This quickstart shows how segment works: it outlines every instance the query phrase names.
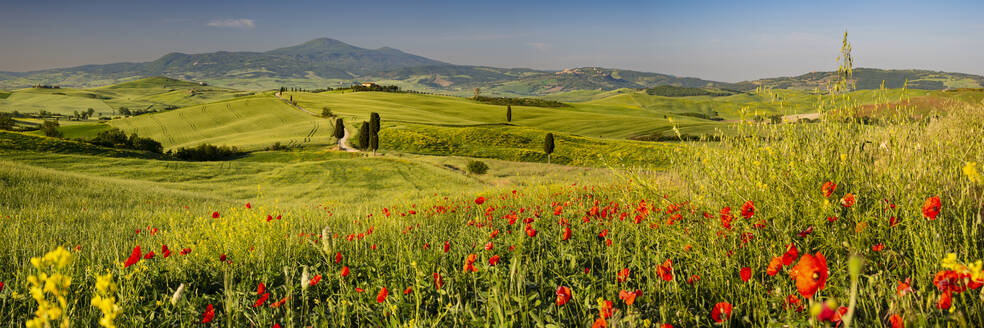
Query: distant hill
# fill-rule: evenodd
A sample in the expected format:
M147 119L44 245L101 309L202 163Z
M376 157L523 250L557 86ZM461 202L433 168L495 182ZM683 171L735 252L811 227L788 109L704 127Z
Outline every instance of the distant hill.
M984 87L984 76L968 74L921 70L890 70L866 68L857 68L852 71L856 89L863 90L878 89L884 80L885 88L901 88L908 80L908 89L936 90L962 88L979 88ZM813 72L793 77L783 77L762 79L737 83L739 89L753 89L760 85L766 85L778 89L791 89L812 90L818 87L822 89L837 78L837 71L830 72Z
M243 89L272 89L284 86L310 88L336 87L364 81L398 85L402 88L428 92L469 95L478 87L484 95L501 96L539 97L578 91L605 92L620 89L645 89L660 86L745 91L764 85L777 89L794 89L811 90L818 87L823 88L836 78L836 72L813 72L797 76L770 78L734 83L719 82L690 77L609 68L587 67L550 71L519 68L455 65L403 52L394 48L365 49L332 39L320 38L298 45L261 52L218 52L198 54L171 53L151 62L93 65L26 72L0 72L0 89L16 89L38 84L58 85L69 87L95 87L154 76L164 76L181 80L204 81L214 85ZM859 68L854 71L857 90L877 89L884 79L887 88L899 88L908 80L910 89L984 88L984 77L976 75L918 70L888 70Z

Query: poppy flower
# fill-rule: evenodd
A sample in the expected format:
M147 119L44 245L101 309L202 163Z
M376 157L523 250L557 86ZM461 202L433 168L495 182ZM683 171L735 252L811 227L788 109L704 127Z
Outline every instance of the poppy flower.
M750 200L746 202L745 202L741 209L741 214L745 219L749 219L754 215L755 209L754 202Z
M341 277L343 278L347 277L350 273L349 267L348 266L344 266L341 271Z
M260 298L259 298L255 301L253 306L254 308L262 306L269 298L270 294L268 293L263 293Z
M624 268L618 272L617 275L617 280L619 283L623 282L627 280L630 274L630 269L628 268ZM587 269L586 267L586 272L584 273L587 273Z
M809 226L808 228L798 233L798 236L801 238L807 238L805 237L814 231L814 227L813 226Z
M872 246L872 250L876 252L880 252L880 251L884 250L885 246L881 243L879 243Z
M219 212L215 211L212 214L212 218L215 219L219 218L220 217Z
M245 205L245 206L247 209L251 209L251 205L248 201Z
M672 272L672 260L667 258L662 264L657 267L657 272L661 279L665 281L670 281L673 279Z
M203 315L202 323L208 323L212 321L214 317L215 313L214 309L212 304L208 304L206 309Z
M168 245L162 245L162 255L165 259L166 258L170 256L172 252L171 251L167 246Z
M478 270L475 266L474 268L474 263L477 259L477 256L474 254L469 254L469 255L466 259L463 270L465 271L463 272L477 272Z
M260 295L266 292L266 288L265 284L261 282L261 283L258 284L257 289L257 295Z
M833 193L836 190L837 186L835 183L828 181L822 184L821 190L825 198L829 198Z
M412 287L407 287L403 292L404 295L408 295L412 293L413 291Z
M948 291L944 291L939 300L938 299L937 307L942 310L947 310L951 307L952 303L952 298L951 291L947 290Z
M388 295L388 291L386 287L382 287L382 288L377 295L377 303L381 303L385 302Z
M562 236L562 241L567 241L571 236L572 232L570 228L569 227L565 227Z
M897 290L897 296L902 297L909 293L913 291L910 284L911 284L911 278L907 278L903 281L898 281Z
M600 317L596 319L592 326L592 328L607 328L608 326L606 318Z
M485 250L487 251L492 250L494 246L492 241L489 241L484 247Z
M356 287L355 290L358 293L363 293L365 290L362 288Z
M335 263L340 263L342 260L342 256L341 252L336 252L335 261Z
M445 241L443 248L444 253L445 253L449 252L450 246L450 245L449 241Z
M496 266L500 259L500 257L499 255L495 255L491 257L490 257L488 261L489 265L492 266Z
M276 323L270 328L281 328L281 326L277 323Z
M687 283L692 285L700 280L700 276L697 274L695 274L693 275L687 279Z
M819 251L816 255L804 254L796 265L790 270L790 277L795 280L798 292L806 299L811 299L818 290L822 290L825 286L825 283L829 274L825 257Z
M274 218L273 219L272 215L267 215L266 221L269 222L273 220Z
M850 193L847 193L841 200L841 205L846 208L850 208L851 207L855 204L856 200L856 196Z
M153 259L155 257L155 253L153 251L149 251L151 252L146 253L144 257L142 258L147 259Z
M613 315L615 311L613 302L609 300L605 300L599 304L601 305L601 306L599 310L599 317L605 318L605 319L609 318Z
M935 220L940 213L941 205L940 197L934 196L927 199L924 203L922 207L922 211L924 216L931 220Z
M774 276L782 269L783 265L783 258L781 257L773 257L769 264L768 263L767 271L766 273L770 276Z
M5 286L3 282L0 282L0 292L2 292Z
M889 323L890 321L891 328L904 328L904 320L898 313L891 315L889 318Z
M631 306L634 302L637 297L642 295L642 291L641 290L637 290L633 292L628 292L624 290L621 290L619 296L619 297L627 306Z
M131 254L124 264L124 268L125 268L137 263L141 258L141 250L139 245L132 250Z
M787 246L787 250L784 254L782 258L782 264L785 266L789 266L795 261L799 254L797 249L793 243L791 243Z
M309 286L314 286L318 284L322 278L322 274L318 274L316 275L310 279L309 284Z
M562 306L568 302L571 298L571 291L569 287L563 286L558 286L556 293L557 299L556 297L556 302L557 306Z
M485 198L480 196L475 199L475 204L480 205L485 204L483 203L487 200Z
M797 312L801 312L804 310L804 306L801 300L794 294L790 294L786 299L786 307L789 308L795 308L796 313Z
M889 218L890 227L893 227L898 224L898 220L896 216L893 216Z
M711 312L711 317L716 323L720 323L725 321L729 319L732 313L733 308L731 304L727 302L721 302L714 305Z
M442 276L438 273L436 272L433 274L434 278L435 288L439 290L440 289L441 289L444 284L444 282Z
M740 277L743 282L747 282L751 277L752 272L750 268L748 267L745 267L741 268L739 273Z
M226 254L221 254L219 258L220 262L226 262L227 258Z

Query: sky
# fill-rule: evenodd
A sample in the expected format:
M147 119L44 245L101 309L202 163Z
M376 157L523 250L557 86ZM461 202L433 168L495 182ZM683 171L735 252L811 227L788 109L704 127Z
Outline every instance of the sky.
M371 49L387 46L453 64L557 70L591 66L637 70L731 82L836 69L842 34L848 30L856 67L928 69L984 75L984 1L614 1L514 1L510 0L482 1L375 0L365 1L185 1L181 0L107 1L0 1L0 71L24 71L91 64L152 61L170 52L197 53L220 51L266 51L324 37Z

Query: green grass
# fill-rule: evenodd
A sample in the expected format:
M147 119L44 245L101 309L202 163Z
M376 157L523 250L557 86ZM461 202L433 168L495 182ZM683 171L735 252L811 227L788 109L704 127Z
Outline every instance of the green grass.
M56 114L71 115L75 112L83 112L91 108L100 116L115 116L120 107L126 107L131 110L162 110L251 95L254 93L211 86L201 86L196 83L160 77L151 77L109 86L87 89L60 88L54 89L29 88L14 91L7 97L0 97L0 111L7 112L37 113L42 110Z
M165 112L130 117L111 121L109 125L122 129L128 133L136 132L141 136L152 138L162 143L165 148L190 147L205 143L238 147L247 150L263 149L277 142L291 146L328 146L334 144L332 121L316 117L289 106L284 102L267 95L258 95L178 109Z

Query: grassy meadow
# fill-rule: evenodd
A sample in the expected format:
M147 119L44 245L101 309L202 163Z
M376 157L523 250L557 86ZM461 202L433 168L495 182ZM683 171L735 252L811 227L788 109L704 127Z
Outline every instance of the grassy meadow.
M382 116L378 155L335 151L334 119L311 115L264 91L246 95L226 88L192 99L180 95L196 85L151 79L95 89L35 89L14 91L4 102L23 95L84 98L111 106L140 102L181 105L174 109L95 123L64 124L58 129L68 138L86 138L113 127L155 139L168 149L209 144L236 146L249 153L227 161L180 162L161 154L101 147L80 141L45 137L39 134L0 131L0 326L323 327L857 327L898 326L974 327L984 320L982 252L984 204L984 107L982 90L935 91L888 89L827 94L765 89L726 96L662 97L635 90L568 92L569 108L513 106L513 122L505 122L505 108L447 96L374 92L286 92L281 96L316 114L327 106L355 134L372 112ZM755 116L815 114L815 122L770 123ZM701 140L666 142L628 140L677 134L710 137ZM553 132L557 145L547 164L542 142L546 133ZM486 174L469 173L466 167L476 159L490 166ZM293 147L285 152L264 150L276 142ZM65 99L40 99L36 106L54 106ZM86 98L79 93L115 95L109 99Z

